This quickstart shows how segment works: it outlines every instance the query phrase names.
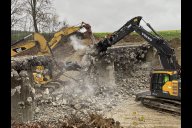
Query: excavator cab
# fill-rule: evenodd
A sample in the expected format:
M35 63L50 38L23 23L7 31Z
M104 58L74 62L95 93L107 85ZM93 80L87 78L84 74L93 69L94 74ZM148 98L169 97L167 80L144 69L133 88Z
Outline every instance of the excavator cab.
M177 71L161 70L156 70L151 72L151 86L150 84L151 95L158 97L163 97L168 99L172 99L179 100L181 99L181 94L180 96L181 91L180 87L181 89L180 82L178 80L178 75Z

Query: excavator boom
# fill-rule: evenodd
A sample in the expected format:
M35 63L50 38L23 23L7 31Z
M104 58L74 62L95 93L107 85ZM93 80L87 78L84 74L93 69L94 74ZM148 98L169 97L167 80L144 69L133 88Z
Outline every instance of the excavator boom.
M111 34L111 36L102 40L96 44L96 48L99 53L102 52L106 51L108 47L110 47L115 44L126 36L135 31L137 33L141 36L150 44L155 48L157 49L161 62L162 65L164 69L168 69L177 70L179 73L180 71L180 66L177 61L176 58L175 54L174 49L169 46L168 42L155 32L155 31L147 22L147 26L153 31L154 31L155 35L147 31L140 25L140 21L142 20L142 17L140 16L133 18L130 20L118 30Z
M49 45L52 50L57 44L58 44L62 37L63 36L69 36L73 34L82 28L82 26L76 26L78 27L73 26L71 27L63 28L59 31L54 34L54 36L51 40L51 41L48 42Z
M138 16L139 17L136 17L130 20L118 30L111 34L110 37L106 38L105 39L100 41L96 44L96 48L99 53L102 52L106 51L108 47L110 47L115 44L122 39L127 35L129 35L132 31L133 33L134 29L132 25L133 24L135 24L139 25L140 21L141 21L142 17Z

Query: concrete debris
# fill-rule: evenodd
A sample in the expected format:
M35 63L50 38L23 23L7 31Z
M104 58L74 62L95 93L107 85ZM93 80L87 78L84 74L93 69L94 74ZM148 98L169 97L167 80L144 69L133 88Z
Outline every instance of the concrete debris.
M32 94L35 94L36 90L35 92L35 88L31 87L31 90Z
M20 94L21 93L20 89L21 91L21 86L16 86L15 88L18 93Z
M27 100L28 103L31 103L32 101L32 97L28 97Z
M43 93L45 95L49 95L49 89L47 87Z
M19 108L24 109L25 108L25 104L24 101L22 101L18 102L18 104Z
M39 113L40 111L40 110L37 106L35 109L35 113Z
M119 85L115 90L124 95L129 95L129 96L137 94L135 92L140 89L147 88L149 87L149 75L151 70L151 66L150 63L146 63L146 57L148 49L151 48L150 45L144 44L142 45L135 45L125 46L121 46L110 48L109 48L104 57L100 58L99 57L100 61L98 61L95 68L93 68L93 72L97 72L95 74L93 73L91 74L93 78L96 78L97 76L102 77L104 77L104 81L108 82L113 80L109 79L108 77L109 81L105 80L110 73L105 69L107 69L107 65L110 65L115 68L113 70L115 71L111 74L115 77L115 84ZM101 78L97 78L99 79L100 82ZM103 83L99 84L102 85L102 84ZM102 71L104 70L105 72Z
M11 89L11 96L13 96L15 94L16 90L17 89Z
M13 69L11 71L11 77L19 77L19 75L17 71Z
M56 96L56 101L57 101L62 98L63 95L61 94Z
M36 84L30 83L28 79L28 74L27 70L22 70L19 72L19 76L22 77L22 82L24 83L21 88L27 88L28 90L30 99L26 98L28 102L28 100L36 103L35 109L34 107L35 112L31 121L55 121L59 119L64 116L76 115L76 118L82 119L86 119L89 117L89 113L96 113L103 114L111 110L120 103L130 98L134 98L135 92L141 88L147 88L146 83L148 83L148 74L150 70L147 64L143 66L147 52L147 46L131 46L122 48L120 47L107 50L109 51L102 57L97 57L93 56L88 53L82 57L81 62L67 62L63 67L69 70L68 73L71 72L70 70L74 70L78 69L75 78L79 80L78 82L71 82L59 85L59 88L44 88L50 84L43 86ZM49 70L44 71L48 72Z
M34 84L35 89L36 88L40 88L41 86L41 84Z
M21 93L20 89L21 91L21 86L17 86L13 89L11 89L11 96L12 96L17 92L19 94Z
M77 70L77 71L81 69L81 67L77 62L73 62L69 61L70 62L66 62L64 65L65 70Z
M12 123L12 127L17 128L23 128L30 127L28 128L35 127L40 127L53 128L51 127L58 128L110 128L122 128L120 122L118 121L116 121L112 118L107 118L99 114L89 114L89 115L86 119L82 119L75 116L76 115L65 116L57 120L47 121L39 121L33 122L21 123L16 121Z
M28 75L27 71L23 70L18 74L22 77L27 77Z
M12 69L12 74L13 74L11 78L11 116L17 120L22 121L26 121L31 120L31 119L33 116L32 112L33 110L33 105L34 101L33 100L35 92L35 90L32 86L31 79L29 78L30 76L29 72L26 70L20 70L13 68Z

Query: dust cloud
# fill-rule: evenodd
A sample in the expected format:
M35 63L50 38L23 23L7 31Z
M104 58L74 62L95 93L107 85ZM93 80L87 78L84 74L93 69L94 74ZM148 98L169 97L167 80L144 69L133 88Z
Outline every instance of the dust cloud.
M82 40L78 39L75 35L71 36L70 37L71 42L70 42L73 47L76 51L78 50L82 50L86 48L86 47L87 46L83 45Z

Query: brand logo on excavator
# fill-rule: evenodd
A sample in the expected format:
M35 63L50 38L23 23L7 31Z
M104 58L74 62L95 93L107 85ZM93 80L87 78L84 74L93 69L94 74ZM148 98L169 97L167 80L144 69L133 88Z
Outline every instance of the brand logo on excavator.
M135 17L134 22L137 22L139 20L136 18Z
M147 34L142 33L143 36L149 40L152 41L152 39L146 35Z

